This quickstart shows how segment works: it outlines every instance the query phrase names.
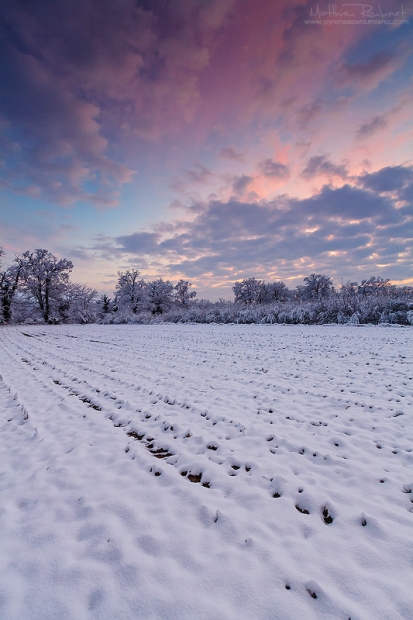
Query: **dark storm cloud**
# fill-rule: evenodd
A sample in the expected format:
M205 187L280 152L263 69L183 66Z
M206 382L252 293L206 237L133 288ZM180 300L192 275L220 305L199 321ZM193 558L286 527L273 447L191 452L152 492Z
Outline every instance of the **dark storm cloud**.
M271 202L242 202L234 198L226 202L215 200L194 205L195 218L190 222L179 222L166 238L158 242L155 235L148 235L147 251L161 257L168 256L168 270L185 273L192 277L213 273L217 275L231 268L246 272L260 264L264 270L288 260L290 271L298 270L299 261L309 257L320 265L327 264L339 271L343 263L355 270L365 263L368 267L367 257L375 254L379 257L392 256L408 246L413 220L411 207L397 208L393 200L380 194L383 187L394 187L397 174L400 181L410 178L411 168L401 168L397 172L386 169L360 177L359 182L366 187L356 187L348 184L336 189L326 186L318 193L307 199L294 199L283 196ZM141 233L117 238L121 251L143 254L144 244L135 242L142 237Z

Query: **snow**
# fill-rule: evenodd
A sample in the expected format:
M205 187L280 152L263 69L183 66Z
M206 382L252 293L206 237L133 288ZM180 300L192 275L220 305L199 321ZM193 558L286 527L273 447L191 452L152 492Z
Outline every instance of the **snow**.
M413 409L411 328L362 326L164 325L142 326L33 326L3 327L0 331L0 617L4 620L84 620L176 619L183 620L395 619L413 617L412 559L413 555Z

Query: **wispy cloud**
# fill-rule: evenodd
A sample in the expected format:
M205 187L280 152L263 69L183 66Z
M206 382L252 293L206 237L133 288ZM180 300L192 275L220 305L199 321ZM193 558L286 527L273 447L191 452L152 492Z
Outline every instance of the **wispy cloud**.
M309 179L319 175L330 176L335 176L344 179L348 176L348 172L344 164L337 165L331 162L324 154L320 156L314 156L310 158L301 174L304 178Z
M279 162L274 162L272 159L268 158L258 164L258 171L266 177L287 180L290 176L290 172L289 167Z
M386 128L388 124L388 121L385 114L374 117L369 121L361 125L357 131L356 136L359 139L363 139L368 138L379 131Z
M221 149L219 154L220 158L225 159L236 162L244 162L245 158L245 152L240 152L236 150L234 146L230 146L228 147L224 147Z
M396 49L390 50L386 49L378 52L373 55L367 60L362 60L352 63L343 63L337 73L336 81L341 86L348 86L355 88L371 89L376 88L378 84L393 73L402 65L405 60L405 55L402 49Z

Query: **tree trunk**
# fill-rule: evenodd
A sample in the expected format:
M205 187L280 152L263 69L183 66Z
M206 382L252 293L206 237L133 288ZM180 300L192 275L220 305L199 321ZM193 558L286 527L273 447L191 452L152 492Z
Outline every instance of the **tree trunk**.
M45 298L44 315L44 319L46 323L48 323L50 314L50 309L49 290L49 282L46 281L45 292Z

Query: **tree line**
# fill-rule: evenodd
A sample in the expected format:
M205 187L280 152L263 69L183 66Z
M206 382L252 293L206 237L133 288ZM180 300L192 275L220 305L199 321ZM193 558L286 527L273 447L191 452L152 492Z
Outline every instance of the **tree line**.
M57 258L44 248L16 256L12 266L0 272L0 323L44 323L48 324L71 323L136 323L171 322L222 323L299 323L309 324L330 323L393 323L413 325L413 287L396 287L387 279L372 277L359 283L349 281L335 288L331 278L323 274L312 274L304 278L303 284L291 289L282 281L269 282L249 277L233 284L234 301L211 302L203 299L199 300L189 281L181 279L175 284L161 278L145 282L137 268L118 273L118 279L113 296L99 295L95 289L70 281L73 264L70 260ZM0 260L4 253L0 247Z
M38 322L54 324L61 323L91 323L99 321L107 315L116 315L126 322L128 318L143 312L148 312L152 315L160 315L175 306L185 309L196 296L196 292L191 290L191 283L182 279L175 285L162 279L147 282L142 279L138 270L134 269L118 273L118 279L113 299L104 294L99 296L96 290L85 285L77 284L70 281L70 275L73 269L73 263L66 259L58 259L46 249L37 249L32 252L26 251L20 256L16 256L13 265L0 273L0 323L23 323ZM0 259L5 253L0 246Z

